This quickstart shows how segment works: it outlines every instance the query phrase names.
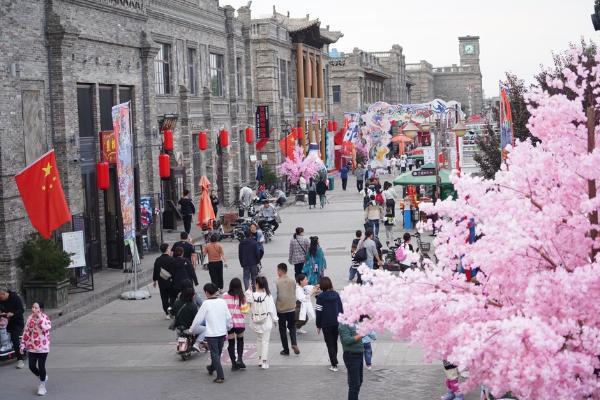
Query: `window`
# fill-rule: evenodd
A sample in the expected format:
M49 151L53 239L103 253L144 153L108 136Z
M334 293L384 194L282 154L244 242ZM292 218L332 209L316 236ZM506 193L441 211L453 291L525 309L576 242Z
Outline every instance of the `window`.
M243 97L243 76L242 63L242 59L243 58L240 57L236 58L236 74L237 96L239 97Z
M341 103L341 89L340 85L332 85L332 91L333 99L333 103Z
M168 44L160 44L159 50L155 58L155 84L156 94L162 95L171 93L170 86L170 56L171 46Z
M188 48L187 53L188 75L188 87L189 93L193 95L197 94L197 74L196 53L196 49L192 48Z
M104 131L107 130L113 130L112 113L112 108L115 104L114 105L113 86L99 86L99 94L100 116L100 130Z
M210 53L210 79L211 91L212 95L220 97L224 96L224 56L220 54Z
M93 85L78 85L77 88L78 115L79 129L79 137L94 137L95 133L93 119L93 97L92 95Z
M279 75L280 93L280 97L283 98L289 98L288 81L288 70L286 61L280 58L279 63Z

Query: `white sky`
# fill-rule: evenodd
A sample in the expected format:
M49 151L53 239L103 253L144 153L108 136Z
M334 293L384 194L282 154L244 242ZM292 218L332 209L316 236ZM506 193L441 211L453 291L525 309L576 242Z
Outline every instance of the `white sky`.
M590 16L593 11L594 0L427 0L380 0L376 1L340 0L253 0L251 8L254 18L272 14L273 4L281 14L290 11L291 17L301 17L309 13L311 18L319 18L322 28L330 24L330 29L343 31L344 37L331 47L347 52L356 47L368 51L386 51L394 44L402 45L408 64L424 59L436 66L459 64L458 37L465 35L480 36L481 58L484 91L486 97L498 95L498 80L504 77L504 71L511 71L527 81L533 81L533 75L540 70L540 64L552 65L552 51L560 51L568 47L569 42L579 42L581 37L599 39L600 32L594 32ZM231 4L234 8L247 4L247 0L220 0L221 5Z

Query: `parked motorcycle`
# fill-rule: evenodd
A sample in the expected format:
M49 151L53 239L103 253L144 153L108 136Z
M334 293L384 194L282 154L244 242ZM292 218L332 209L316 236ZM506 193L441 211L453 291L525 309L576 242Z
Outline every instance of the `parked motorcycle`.
M265 242L267 242L271 241L274 235L273 227L271 223L268 221L263 219L258 221L258 225L261 230L262 231L265 238Z

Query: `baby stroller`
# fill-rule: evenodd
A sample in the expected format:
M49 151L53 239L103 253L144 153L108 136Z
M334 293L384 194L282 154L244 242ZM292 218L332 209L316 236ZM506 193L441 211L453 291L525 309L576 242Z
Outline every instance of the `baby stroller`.
M12 359L16 357L16 353L14 348L12 344L11 337L7 330L8 320L5 316L0 316L0 361L4 361Z

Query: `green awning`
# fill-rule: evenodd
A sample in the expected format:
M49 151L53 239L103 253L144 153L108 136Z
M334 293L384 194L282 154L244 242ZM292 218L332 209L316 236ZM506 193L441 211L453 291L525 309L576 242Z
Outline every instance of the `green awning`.
M436 185L436 175L420 176L413 176L411 170L396 177L393 182L394 185ZM439 171L442 186L447 185L452 186L452 183L450 182L449 175L450 174L448 170L443 169Z
M424 155L422 154L417 154L415 155L408 155L407 158L414 159L424 159Z

